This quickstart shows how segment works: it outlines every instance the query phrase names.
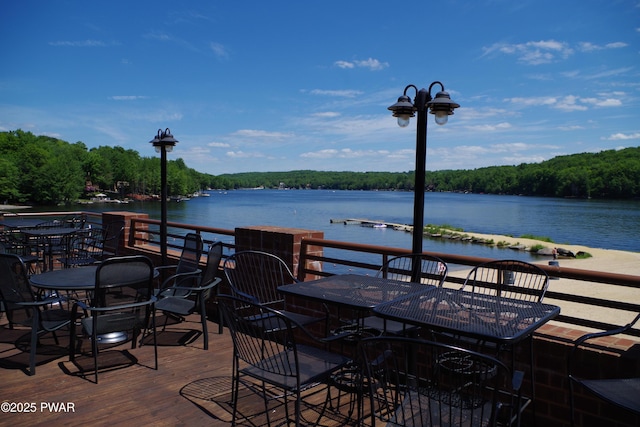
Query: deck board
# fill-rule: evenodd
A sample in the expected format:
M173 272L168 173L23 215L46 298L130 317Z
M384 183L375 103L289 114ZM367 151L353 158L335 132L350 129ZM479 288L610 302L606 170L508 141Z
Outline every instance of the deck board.
M159 370L153 370L153 346L147 345L133 349L126 343L109 350L117 356L126 351L138 360L137 364L106 372L99 371L99 384L93 384L93 373L88 373L87 379L77 375L78 369L64 354L54 360L44 355L38 357L46 362L38 365L34 376L28 376L24 371L28 363L28 353L15 348L15 338L20 335L17 330L8 330L5 316L0 322L0 402L36 403L36 413L0 413L0 426L31 425L114 425L134 422L145 425L164 426L196 425L225 426L230 425L232 409L230 405L232 342L226 328L222 335L218 335L218 324L209 322L209 350L203 350L203 341L201 336L185 345L176 345L176 338L191 330L200 330L199 319L197 315L178 325L170 325L165 333L159 331L159 339L164 344L175 344L158 346ZM266 426L262 401L253 394L239 400L239 409L248 419L239 420L238 426ZM40 409L40 404L49 402L73 403L74 412L54 412ZM349 424L340 413L322 419L322 425L336 426ZM68 341L68 332L59 334L62 347L52 347L59 352L63 352ZM42 338L42 344L49 346L54 344L50 334ZM276 419L283 416L282 407L277 407L271 415ZM326 394L318 393L314 398L320 403ZM315 419L314 411L308 410L304 413L311 419ZM93 366L92 359L80 362ZM109 356L100 359L100 365Z

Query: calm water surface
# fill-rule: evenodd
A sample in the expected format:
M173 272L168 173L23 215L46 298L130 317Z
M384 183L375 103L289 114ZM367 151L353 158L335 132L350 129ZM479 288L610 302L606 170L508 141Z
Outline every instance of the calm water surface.
M233 191L210 191L210 197L199 197L180 203L172 202L168 203L168 219L172 221L232 229L243 226L272 225L321 230L327 239L406 248L411 248L411 234L390 228L382 229L330 223L331 219L359 218L406 224L412 223L413 205L413 192L301 190L237 190ZM558 244L575 244L598 248L640 251L640 201L607 201L448 193L427 193L425 199L425 224L450 225L471 233L497 234L519 236L526 234L549 237ZM424 239L424 250L496 258L510 258L531 259L532 255L507 249L501 249L466 243ZM124 210L145 212L155 219L160 219L160 205L157 201L115 205L109 204L78 205L72 209L93 211Z

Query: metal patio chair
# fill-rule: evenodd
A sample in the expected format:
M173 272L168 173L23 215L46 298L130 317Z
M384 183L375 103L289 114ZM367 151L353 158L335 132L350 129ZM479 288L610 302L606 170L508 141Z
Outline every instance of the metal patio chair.
M210 298L212 291L221 283L221 277L218 277L223 248L222 243L218 242L211 245L208 253L206 267L202 274L187 276L178 281L170 280L171 285L160 290L155 308L169 315L177 316L179 320L184 320L184 316L199 312L204 340L204 349L208 350L208 335L207 324L206 301ZM222 322L220 315L219 324L219 333L222 333ZM163 329L166 325L166 320Z
M67 326L71 323L71 312L62 308L63 298L53 297L38 299L32 289L27 276L27 269L18 255L12 254L0 254L0 302L6 314L11 330L16 325L22 325L30 328L30 338L29 375L34 375L36 370L36 355L40 336L51 331L58 345L58 340L55 334L56 331Z
M260 251L249 250L237 252L226 259L224 265L224 271L233 295L271 308L279 311L299 324L308 325L324 320L326 329L328 322L328 313L323 317L307 315L289 310L284 297L277 290L278 286L295 283L297 280L289 268L283 260L275 255Z
M233 365L233 385L232 396L233 418L232 425L236 425L238 417L238 400L240 383L263 398L268 425L271 425L269 401L278 400L283 404L286 418L285 423L294 422L296 426L305 425L315 425L323 415L327 405L326 400L316 423L305 420L301 417L302 392L326 382L333 373L350 363L352 360L340 354L319 348L334 339L318 339L284 313L272 309L267 306L230 296L219 296L219 302L226 325L229 329L234 346ZM296 336L302 332L305 337L314 341L319 347L297 343ZM288 403L291 399L295 407L293 417L289 414ZM281 390L278 394L274 389Z
M638 356L635 354L635 371L621 372L619 376L603 378L595 373L592 364L588 372L580 369L579 348L588 345L587 341L597 338L610 337L628 332L640 319L639 313L631 322L622 327L601 332L587 333L574 341L568 359L568 375L570 391L571 426L575 425L575 402L576 388L581 388L588 391L592 395L611 405L636 415L640 415L640 378Z
M376 418L389 426L427 427L432 426L489 426L517 424L520 404L520 387L523 376L521 372L512 372L505 364L493 357L466 349L436 342L404 337L381 336L363 339L359 344L360 360L363 366L363 399L368 400L371 420L371 425L376 425Z
M136 348L139 334L146 329L150 329L153 339L155 362L155 369L158 370L158 361L156 337L154 304L156 300L153 290L154 269L151 260L144 256L112 257L97 266L95 285L91 302L76 301L73 307L72 315L76 318L81 313L87 314L79 323L82 335L89 339L94 363L95 383L98 383L98 364L99 346L116 344L131 339L131 348ZM75 321L71 326L70 361L75 363L77 334Z
M448 273L448 267L446 263L438 257L422 253L420 254L413 254L403 255L391 258L381 267L375 276L400 281L414 281L413 276L421 284L440 287L444 282ZM364 328L371 330L377 330L386 333L396 335L404 334L413 331L417 328L396 321L386 320L376 316L368 316L363 321Z

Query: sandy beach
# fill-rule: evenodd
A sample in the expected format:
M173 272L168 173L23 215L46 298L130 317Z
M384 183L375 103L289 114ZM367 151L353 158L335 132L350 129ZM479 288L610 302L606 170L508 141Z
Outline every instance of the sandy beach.
M594 248L578 245L564 244L560 245L536 240L498 235L490 235L468 232L467 234L479 239L491 239L495 242L503 241L511 245L522 245L529 247L541 244L547 247L560 247L574 253L583 252L590 253L591 257L582 259L570 258L562 258L557 259L561 268L563 267L587 270L640 276L640 253L625 251ZM564 279L550 280L548 291L626 302L640 303L640 288L621 287L562 278ZM564 301L557 301L550 298L545 298L544 302L561 306L562 314L583 318L607 322L621 326L629 322L636 316L632 313ZM554 258L549 256L533 263L545 265ZM640 330L640 324L635 326ZM508 258L508 251L504 257ZM589 331L585 328L579 328Z
M542 245L549 248L558 247L568 250L574 253L585 252L593 255L589 258L580 259L572 258L562 258L558 260L561 266L580 269L635 275L640 275L640 252L634 252L615 250L596 248L578 245L564 244L557 244L537 240L499 235L492 235L469 232L464 233L479 239L493 240L495 242L506 242L510 245L523 245L527 247L531 247L537 245ZM554 258L549 257L536 262L545 264ZM508 259L508 252L504 257Z

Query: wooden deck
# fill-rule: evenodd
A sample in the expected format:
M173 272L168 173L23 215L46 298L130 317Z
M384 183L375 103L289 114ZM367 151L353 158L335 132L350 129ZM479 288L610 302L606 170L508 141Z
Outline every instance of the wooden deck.
M153 370L153 346L147 345L133 349L126 343L100 353L100 365L119 364L117 368L99 373L99 384L93 382L93 372L88 372L85 379L80 373L80 366L92 366L92 359L84 357L78 360L76 365L69 362L67 353L68 333L59 334L61 346L56 346L50 333L43 337L38 353L38 365L34 377L26 374L29 354L16 341L26 330L8 329L4 315L0 321L0 401L3 405L0 417L0 426L37 425L64 425L71 426L132 424L162 426L199 425L230 426L232 409L230 404L232 343L227 330L218 336L218 324L209 322L209 351L203 350L203 339L195 332L200 330L199 317L193 316L186 322L169 326L166 331L158 333L159 370ZM262 399L241 389L238 410L245 418L239 420L238 426L267 426ZM321 420L321 425L336 426L354 424L341 413L348 410L348 399L342 397L338 410L327 410ZM276 425L283 421L284 408L280 405L269 408L272 424ZM310 420L317 419L319 405L313 408L307 406L303 415ZM311 400L321 403L325 401L326 389L315 394ZM7 403L14 403L13 409L22 413L7 413ZM138 361L132 364L128 357Z

